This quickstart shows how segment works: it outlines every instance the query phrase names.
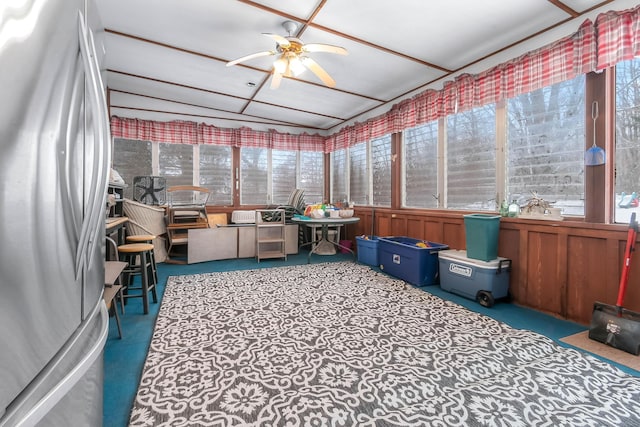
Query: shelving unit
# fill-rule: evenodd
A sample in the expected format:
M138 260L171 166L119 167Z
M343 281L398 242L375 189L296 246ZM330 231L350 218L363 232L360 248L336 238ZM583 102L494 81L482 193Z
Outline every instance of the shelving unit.
M205 188L192 186L173 186L167 189L168 200L167 215L167 231L169 243L168 252L169 257L175 255L172 251L179 246L186 246L189 242L189 230L194 229L201 229L209 227L206 209L206 202L208 199L209 190ZM167 262L179 263L176 259L168 259Z
M109 217L123 217L123 210L124 190L127 185L112 183L110 182L108 185L108 194L114 195L116 204L110 208Z
M239 224L239 225L232 226L238 230L238 258L254 258L256 255L256 239L255 235L256 229L255 224ZM298 254L299 250L299 226L296 224L291 224L287 223L285 226L285 249L286 255Z
M283 258L286 260L287 256L285 242L286 242L285 229L285 213L283 209L266 209L262 210L256 210L255 232L256 240L256 256L258 263L261 259L274 258ZM277 220L266 222L262 220L264 216L272 218L277 218Z

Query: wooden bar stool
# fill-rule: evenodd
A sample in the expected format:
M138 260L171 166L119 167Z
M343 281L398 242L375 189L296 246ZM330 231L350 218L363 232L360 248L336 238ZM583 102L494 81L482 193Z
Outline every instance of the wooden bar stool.
M140 234L138 235L128 235L126 238L127 243L148 243L153 245L156 238L156 236L151 234ZM158 284L157 267L155 257L155 251L152 249L150 258L152 266L154 286Z
M122 260L128 263L128 267L124 270L128 275L125 298L142 298L144 314L148 314L149 310L148 292L152 293L153 302L157 304L157 296L151 259L153 252L153 245L148 243L131 243L118 246L118 250ZM135 275L139 275L141 280L141 287L132 287L133 279ZM140 290L142 294L130 294L129 290Z

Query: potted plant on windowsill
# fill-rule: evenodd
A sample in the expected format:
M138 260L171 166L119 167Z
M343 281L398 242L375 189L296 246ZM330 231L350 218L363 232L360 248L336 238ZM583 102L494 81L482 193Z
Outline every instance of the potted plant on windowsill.
M534 191L531 198L527 199L527 203L521 207L520 216L522 218L552 220L563 220L562 216L558 215L556 209L551 210L553 202L549 202L540 197L537 192Z

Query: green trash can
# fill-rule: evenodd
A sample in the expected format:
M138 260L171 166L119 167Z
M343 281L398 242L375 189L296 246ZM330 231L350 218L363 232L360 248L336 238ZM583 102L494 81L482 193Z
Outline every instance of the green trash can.
M498 239L500 223L500 216L485 214L469 214L464 215L467 257L484 261L491 261L497 258Z

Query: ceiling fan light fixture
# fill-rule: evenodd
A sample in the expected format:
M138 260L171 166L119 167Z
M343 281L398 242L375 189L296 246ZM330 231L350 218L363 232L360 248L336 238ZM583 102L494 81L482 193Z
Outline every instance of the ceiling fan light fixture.
M323 52L343 55L347 55L347 50L341 47L325 44L313 43L306 45L294 35L299 28L299 24L293 21L286 21L282 24L289 36L284 36L268 33L262 33L276 42L275 50L259 52L242 57L227 63L227 67L246 61L265 56L277 56L277 58L273 63L272 79L271 88L274 89L278 88L283 77L297 77L308 69L326 85L329 87L335 87L335 82L327 72L314 60L305 54L316 52Z
M289 59L289 66L294 76L298 76L302 74L306 69L306 68L298 56L294 56L290 58Z
M286 74L285 73L287 69L287 61L282 57L281 57L274 61L273 65L274 69L277 73L284 74Z

